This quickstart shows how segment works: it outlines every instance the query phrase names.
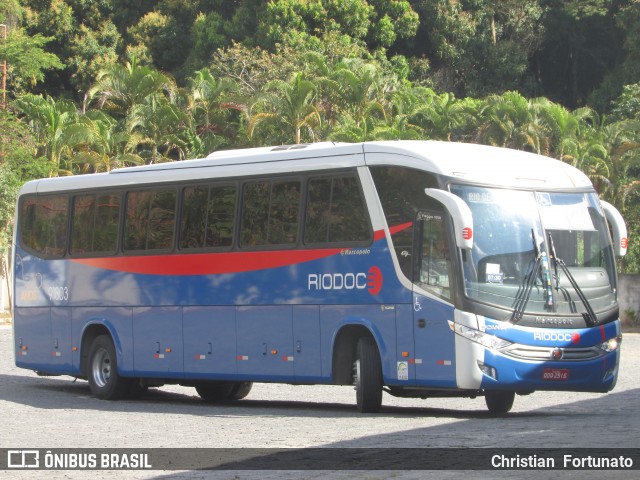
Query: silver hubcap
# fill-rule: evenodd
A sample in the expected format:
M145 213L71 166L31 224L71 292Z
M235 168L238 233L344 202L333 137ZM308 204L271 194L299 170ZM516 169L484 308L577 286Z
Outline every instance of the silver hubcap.
M109 354L103 347L97 351L92 364L92 376L97 386L102 388L106 386L109 381L111 374L111 359Z

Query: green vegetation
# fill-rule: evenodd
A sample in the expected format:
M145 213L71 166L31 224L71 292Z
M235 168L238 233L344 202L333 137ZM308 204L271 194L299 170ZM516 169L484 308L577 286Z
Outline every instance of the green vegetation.
M429 139L475 142L527 150L558 158L585 171L602 197L620 208L630 229L630 249L620 268L627 273L640 271L640 230L640 54L640 0L456 0L144 0L5 0L0 7L0 23L7 25L7 43L0 46L0 61L6 56L8 65L7 94L9 109L0 110L1 226L11 226L16 187L28 178L107 171L122 166L199 157L219 149L302 142L390 139ZM7 250L9 229L4 227L0 248Z

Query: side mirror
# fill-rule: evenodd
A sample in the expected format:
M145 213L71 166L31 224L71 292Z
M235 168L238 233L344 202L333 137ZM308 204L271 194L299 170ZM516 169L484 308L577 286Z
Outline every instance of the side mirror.
M459 248L466 249L471 249L473 246L473 218L471 210L465 202L459 197L447 191L431 188L426 188L425 194L443 204L448 212L452 216L454 226L456 243Z
M601 200L601 204L606 218L612 230L613 238L613 244L614 252L617 256L621 257L625 255L627 251L628 244L627 229L623 217L615 207L609 203Z

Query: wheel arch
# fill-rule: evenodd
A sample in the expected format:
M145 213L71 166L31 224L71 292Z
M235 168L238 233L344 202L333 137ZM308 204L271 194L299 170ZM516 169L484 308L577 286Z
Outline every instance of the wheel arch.
M82 332L80 348L80 374L86 377L89 374L87 370L89 353L92 344L96 338L102 335L108 335L113 342L116 352L118 368L120 368L122 357L122 348L121 343L116 331L108 321L104 319L93 319L85 325Z
M356 359L356 352L358 340L363 337L368 337L373 339L378 349L378 353L382 357L382 348L379 340L379 336L375 334L375 330L368 324L364 322L348 323L344 324L337 330L333 340L332 357L332 383L339 385L351 385L353 382L353 365Z

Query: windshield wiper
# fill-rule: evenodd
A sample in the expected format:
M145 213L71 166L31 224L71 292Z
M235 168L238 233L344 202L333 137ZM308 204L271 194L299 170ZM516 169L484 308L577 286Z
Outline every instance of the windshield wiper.
M546 253L539 249L536 239L535 231L532 229L531 231L534 250L536 257L535 261L530 271L529 276L525 276L525 284L521 286L516 296L516 301L511 319L511 323L516 323L522 320L525 309L528 302L534 285L540 271L542 269L542 279L546 297L545 306L549 309L553 309L553 297L548 263Z
M559 258L556 253L552 235L551 232L547 232L549 240L549 247L552 258L554 262L555 275L556 279L555 286L557 292L560 287L559 285L560 281L557 267L559 266L565 274L586 310L582 315L585 321L588 326L595 326L598 322L597 317L591 305L563 260Z

